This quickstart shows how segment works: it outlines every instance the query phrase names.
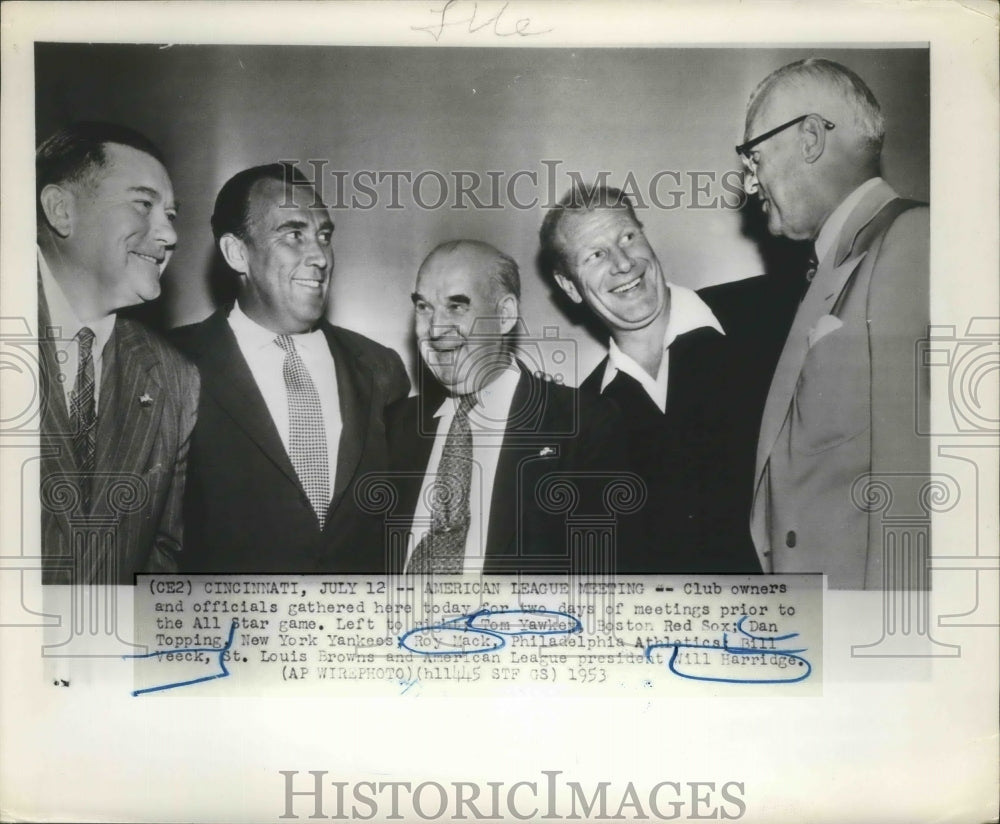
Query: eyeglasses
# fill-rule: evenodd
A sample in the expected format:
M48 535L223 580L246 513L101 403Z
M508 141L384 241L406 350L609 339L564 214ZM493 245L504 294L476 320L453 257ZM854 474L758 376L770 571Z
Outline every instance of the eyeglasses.
M812 116L819 117L827 131L835 129L835 124L827 120L820 115L815 113L811 113L797 117L746 142L735 147L738 154L747 161L751 160L750 153L756 146L783 131L799 123Z

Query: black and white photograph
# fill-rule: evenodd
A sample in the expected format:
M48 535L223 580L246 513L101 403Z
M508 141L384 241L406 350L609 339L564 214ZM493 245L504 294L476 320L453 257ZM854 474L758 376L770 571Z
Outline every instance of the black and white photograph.
M35 50L41 328L59 328L64 343L43 347L43 439L54 446L42 472L45 578L128 582L138 572L383 574L392 572L826 574L831 588L879 588L886 571L880 518L861 487L892 472L929 473L929 441L914 430L914 412L928 405L928 381L915 374L912 355L929 322L929 49L455 49L37 43ZM64 195L93 152L111 145L135 162L119 187L137 217L73 233ZM123 472L146 502L118 515L115 559L71 559L72 517L114 515ZM122 235L124 271L108 277L97 254ZM88 486L75 509L60 495L69 476ZM608 524L570 539L570 521L603 518ZM382 513L370 499L375 483L393 489ZM796 165L784 159L795 139L812 142ZM563 485L578 499L572 510L555 506ZM88 322L100 332L86 348L77 336ZM95 387L76 390L77 372Z
M0 643L5 651L0 700L3 820L546 819L985 822L995 808L996 673L998 392L996 8L861 5L588 3L442 2L147 5L6 3L3 77L2 536Z

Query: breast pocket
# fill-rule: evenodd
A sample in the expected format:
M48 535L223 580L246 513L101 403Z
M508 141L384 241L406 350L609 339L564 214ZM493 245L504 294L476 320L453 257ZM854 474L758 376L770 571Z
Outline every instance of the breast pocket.
M793 399L793 449L806 454L820 453L856 438L870 427L870 365L866 330L845 325L833 329L815 341L806 356Z

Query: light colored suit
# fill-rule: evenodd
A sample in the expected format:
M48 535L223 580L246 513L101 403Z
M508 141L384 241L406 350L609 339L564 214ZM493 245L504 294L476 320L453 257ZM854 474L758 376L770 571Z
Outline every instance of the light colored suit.
M928 405L927 380L917 381L916 344L926 335L929 319L929 208L901 199L882 181L852 209L830 255L821 264L797 312L769 389L758 442L751 526L754 543L766 572L826 572L830 588L858 589L882 585L883 541L879 518L866 507L863 488L867 479L886 479L893 473L926 474L929 469L929 444L915 433L918 405Z
M175 572L183 534L182 511L187 455L198 404L199 380L197 369L164 341L137 322L119 316L104 351L97 422L95 467L90 510L82 511L79 480L72 442L72 427L59 374L48 309L43 293L39 288L39 337L41 381L41 500L43 584L96 583L133 584L136 572Z

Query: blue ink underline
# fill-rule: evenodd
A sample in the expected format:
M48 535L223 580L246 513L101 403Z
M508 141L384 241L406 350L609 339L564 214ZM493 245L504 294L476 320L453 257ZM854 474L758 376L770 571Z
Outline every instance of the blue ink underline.
M220 672L184 681L173 682L161 685L135 690L130 693L133 697L145 694L182 687L226 677L231 675L223 660L226 652L230 649L233 643L237 626L239 622L234 618L232 622L227 640L223 647L198 647L173 650L160 650L143 654L132 654L124 655L122 659L147 659L164 655L196 652L213 653L218 655L218 664Z

